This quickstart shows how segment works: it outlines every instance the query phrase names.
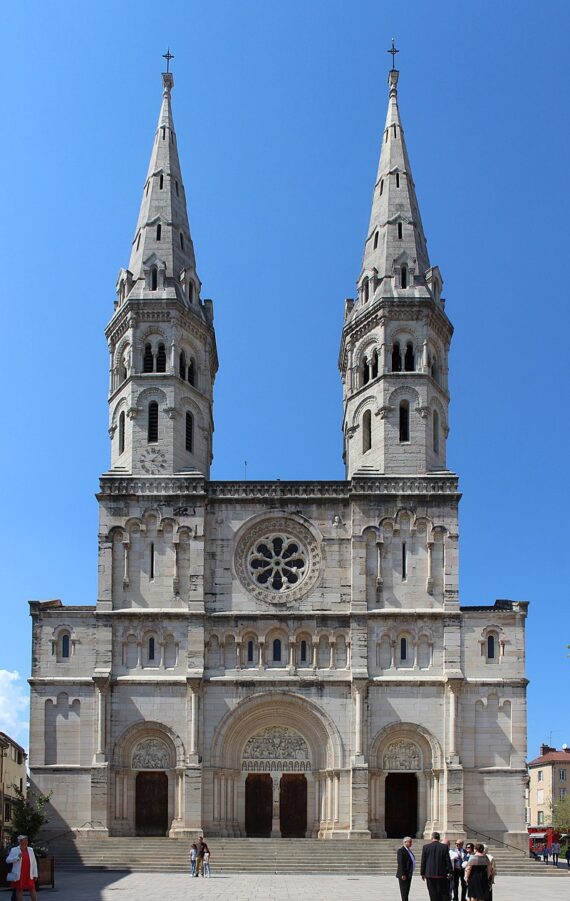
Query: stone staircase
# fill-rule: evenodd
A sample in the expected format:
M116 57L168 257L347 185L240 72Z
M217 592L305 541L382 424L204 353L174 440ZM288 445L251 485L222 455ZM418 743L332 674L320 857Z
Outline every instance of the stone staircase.
M396 850L401 843L396 840L376 840L355 842L339 840L212 838L210 842L212 871L216 873L345 873L356 868L360 873L390 875L395 873ZM68 870L87 868L103 870L149 872L189 872L190 841L156 837L109 837L91 838L69 835L49 842L50 851L55 855L57 869ZM496 857L498 875L536 876L567 876L570 872L566 867L557 869L526 857L521 853L502 848L490 848L491 853ZM416 840L414 849L419 860L423 840ZM356 867L350 859L356 854L359 858Z

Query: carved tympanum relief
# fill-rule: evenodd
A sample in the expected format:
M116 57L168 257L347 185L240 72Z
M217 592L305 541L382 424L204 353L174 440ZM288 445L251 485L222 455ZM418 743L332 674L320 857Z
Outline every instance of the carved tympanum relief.
M247 531L238 542L235 554L235 567L237 575L245 589L256 598L275 604L282 604L296 600L308 593L318 579L321 559L318 543L310 531L300 523L284 518L272 518L257 524Z
M383 759L383 769L400 771L419 770L421 767L421 754L419 748L412 742L400 740L391 743L385 751Z
M172 765L170 752L167 746L163 742L158 739L147 739L140 742L133 751L131 764L133 769L169 769Z
M249 739L244 749L242 759L242 770L250 772L306 772L311 770L310 752L306 742L300 734L287 727L267 727Z

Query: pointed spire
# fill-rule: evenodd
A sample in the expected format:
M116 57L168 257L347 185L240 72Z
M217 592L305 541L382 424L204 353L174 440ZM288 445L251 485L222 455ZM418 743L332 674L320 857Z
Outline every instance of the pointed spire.
M158 291L171 286L182 296L189 294L182 287L190 278L194 283L198 295L200 284L196 274L194 249L191 237L171 105L171 93L174 83L173 73L169 71L162 74L163 93L161 107L130 258L129 269L139 290L149 286L149 271L156 265L158 272ZM168 51L167 58L167 71L172 55Z
M364 250L362 279L374 275L376 284L382 281L382 294L397 292L401 286L399 276L402 264L407 267L407 285L412 288L419 278L423 282L430 263L399 111L397 91L399 71L393 67L388 73L389 101L376 182L374 190L369 228ZM389 53L399 52L393 46Z

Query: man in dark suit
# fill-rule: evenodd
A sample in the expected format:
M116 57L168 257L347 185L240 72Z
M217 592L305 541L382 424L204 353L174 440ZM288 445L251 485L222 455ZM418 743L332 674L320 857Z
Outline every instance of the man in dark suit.
M453 870L448 846L440 842L439 832L433 832L430 843L423 846L422 852L420 873L422 878L427 884L430 901L449 901L450 891L450 880Z
M415 866L415 858L411 850L412 844L412 838L408 836L404 838L402 847L397 850L397 876L399 884L402 901L408 901L412 878Z

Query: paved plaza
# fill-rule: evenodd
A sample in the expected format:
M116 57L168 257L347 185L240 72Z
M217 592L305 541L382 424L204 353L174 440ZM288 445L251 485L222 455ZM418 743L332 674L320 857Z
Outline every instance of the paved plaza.
M58 901L173 901L191 898L212 901L289 901L308 898L314 901L401 901L395 877L359 875L333 876L301 875L221 875L206 879L193 879L182 874L136 873L86 873L59 873L55 891L47 890L40 895L45 899L57 896ZM494 893L495 901L568 901L570 890L570 871L568 876L523 878L509 876L498 880ZM411 886L410 901L428 901L427 891L420 878L416 878ZM353 855L355 871L357 850Z

